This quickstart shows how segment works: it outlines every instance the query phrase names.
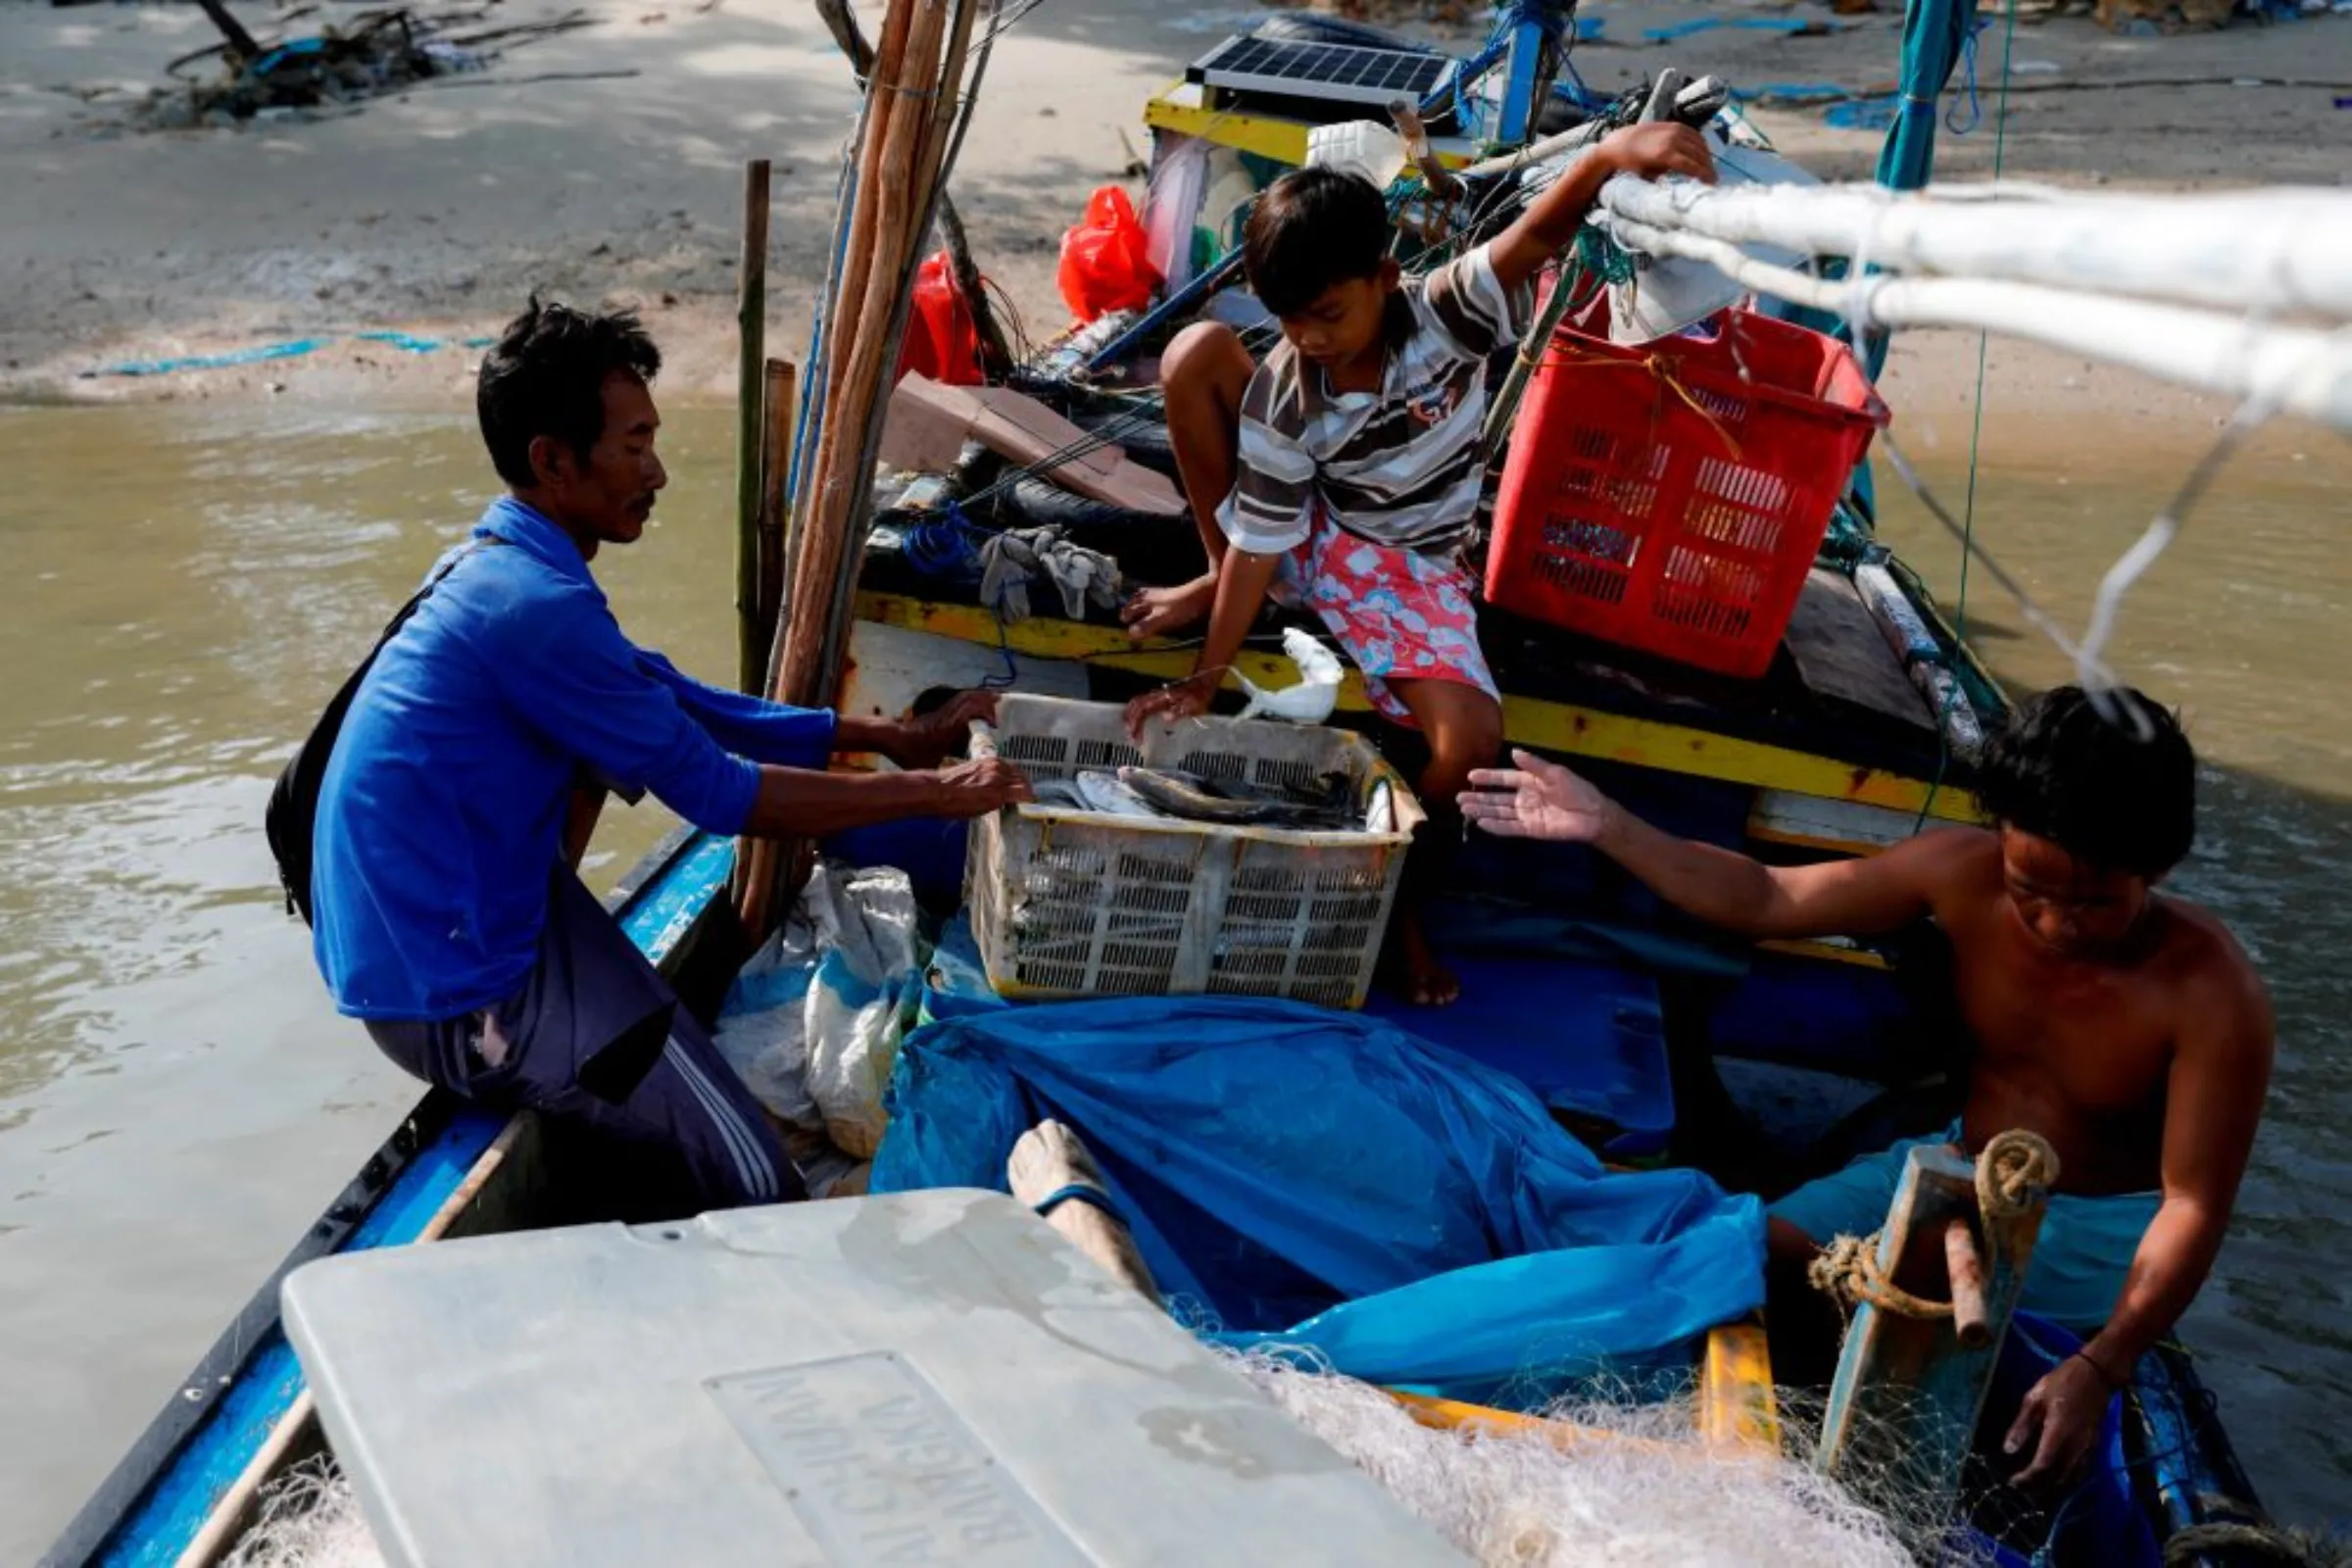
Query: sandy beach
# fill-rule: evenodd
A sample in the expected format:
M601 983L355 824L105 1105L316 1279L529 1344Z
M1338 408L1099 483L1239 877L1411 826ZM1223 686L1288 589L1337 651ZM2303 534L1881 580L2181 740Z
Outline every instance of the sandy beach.
M196 129L147 130L136 108L173 59L214 38L193 6L0 4L0 395L38 399L301 397L323 402L445 406L468 397L472 338L492 330L530 291L641 304L668 356L666 397L731 398L741 161L762 155L775 162L770 349L797 352L821 273L839 154L856 117L854 84L810 6L794 0L504 0L448 28L516 27L581 11L589 26L497 45L486 70L318 114ZM1941 137L1939 171L2062 183L2178 189L2352 178L2341 149L2349 122L2327 88L2245 84L2352 75L2352 17L2159 37L2113 36L2081 16L2019 24L2007 129L1994 134L2003 25L1986 19L1974 130ZM1024 19L998 49L954 187L985 271L1009 295L1033 338L1064 324L1053 274L1059 237L1097 185L1128 176L1148 149L1142 104L1254 9L1180 11L1130 0L1056 0ZM1575 55L1589 84L1616 90L1669 64L1745 83L1890 84L1899 52L1899 15L1865 14L1819 37L1739 26L1758 16L1832 21L1824 6L1775 7L1672 3L1588 6L1601 32ZM2146 382L2036 352L1995 345L1996 415L2030 436L2052 411L2208 426L2218 411ZM1898 344L1887 390L1898 411L1919 418L1962 415L1974 394L1976 342L1962 334L1920 334ZM1833 128L1820 109L1762 109L1754 117L1780 147L1830 179L1867 176L1880 134ZM140 378L91 371L303 339L324 340L300 358ZM341 5L280 23L249 4L245 20L266 40L335 24ZM445 341L428 353L354 336L373 329ZM1719 24L1662 44L1643 34L1696 19ZM1413 29L1468 49L1468 32L1418 23Z

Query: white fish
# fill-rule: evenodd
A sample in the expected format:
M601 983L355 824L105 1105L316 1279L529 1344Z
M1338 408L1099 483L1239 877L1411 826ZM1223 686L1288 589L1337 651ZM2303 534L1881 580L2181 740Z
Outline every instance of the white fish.
M1264 716L1301 724L1321 724L1329 718L1336 706L1338 690L1346 672L1338 657L1319 640L1298 627L1289 627L1282 634L1284 652L1301 673L1300 683L1269 693L1238 674L1234 677L1249 699L1240 718Z
M1368 834L1383 835L1395 833L1396 826L1394 797L1390 784L1384 780L1376 785L1372 794L1364 829Z

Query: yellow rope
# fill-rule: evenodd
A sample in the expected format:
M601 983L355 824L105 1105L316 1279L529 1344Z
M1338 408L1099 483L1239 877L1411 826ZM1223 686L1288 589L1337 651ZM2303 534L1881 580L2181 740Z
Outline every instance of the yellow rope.
M1984 1221L1984 1241L1989 1265L1996 1253L1998 1233L1990 1221L2013 1218L2028 1211L2057 1182L2059 1160L2047 1141L2030 1132L2010 1130L1990 1138L1975 1162L1975 1185L1979 1210ZM1884 1310L1919 1320L1951 1317L1952 1303L1923 1298L1895 1285L1878 1263L1879 1235L1865 1239L1843 1234L1831 1240L1807 1270L1812 1286L1853 1307L1865 1302Z

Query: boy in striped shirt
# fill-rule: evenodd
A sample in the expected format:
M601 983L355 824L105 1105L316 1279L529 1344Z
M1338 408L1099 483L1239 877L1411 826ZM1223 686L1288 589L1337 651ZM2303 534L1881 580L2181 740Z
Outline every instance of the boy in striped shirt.
M1207 574L1178 588L1144 591L1125 611L1137 639L1171 632L1208 615L1206 642L1195 675L1130 704L1130 728L1204 712L1270 593L1315 612L1355 662L1380 712L1424 734L1431 759L1418 784L1435 842L1451 838L1470 771L1493 761L1502 740L1500 700L1478 644L1472 581L1460 559L1481 494L1487 360L1526 329L1530 287L1541 266L1573 241L1603 181L1615 174L1713 176L1704 138L1685 126L1655 122L1622 129L1603 140L1535 200L1505 233L1419 279L1407 280L1388 254L1392 231L1383 193L1356 174L1313 167L1285 175L1261 196L1245 228L1245 264L1253 291L1280 321L1283 339L1258 366L1228 326L1201 322L1172 341L1161 367L1171 442L1210 564ZM1460 988L1427 949L1416 908L1429 866L1418 855L1395 934L1398 977L1411 1000L1434 1005L1453 1002Z

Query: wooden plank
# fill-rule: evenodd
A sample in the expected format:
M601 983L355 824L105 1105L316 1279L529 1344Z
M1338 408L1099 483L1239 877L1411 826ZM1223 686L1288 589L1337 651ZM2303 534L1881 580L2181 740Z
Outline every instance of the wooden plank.
M1578 705L1505 696L1505 735L1512 743L1562 756L1597 758L1659 770L1917 813L1926 806L1932 818L1973 823L1984 820L1972 796L1950 785L1935 790L1929 781L1773 745L1719 735L1688 725L1617 714ZM1036 617L1001 629L1005 647L1024 656L1081 661L1102 667L1176 680L1192 672L1195 650L1158 641L1137 646L1118 628ZM867 592L858 596L857 613L861 619L997 646L1001 627L985 609ZM1281 656L1247 650L1236 661L1237 670L1261 684L1287 685L1297 675ZM1359 680L1351 670L1340 691L1340 708L1353 711L1369 710Z
M1880 716L1933 734L1934 716L1896 659L1882 630L1845 576L1816 566L1810 573L1784 641L1808 691L1824 701L1858 707Z
M1993 1374L1997 1351L2017 1305L2042 1218L2037 1202L1989 1237L1983 1289L1984 1341L1974 1348L1961 1342L1950 1317L1917 1318L1862 1302L1849 1323L1829 1398L1816 1468L1838 1480L1865 1503L1899 1504L1907 1516L1947 1506L1953 1498ZM1880 1271L1900 1288L1929 1299L1942 1299L1946 1225L1975 1215L1974 1162L1948 1147L1912 1149L1875 1253Z
M1700 1389L1702 1437L1709 1446L1777 1455L1782 1451L1782 1434L1766 1332L1760 1323L1720 1324L1708 1334Z
M740 689L755 696L762 692L767 649L759 642L759 550L763 469L765 284L770 214L770 163L760 158L744 164L743 212L738 276L738 392L736 580Z

